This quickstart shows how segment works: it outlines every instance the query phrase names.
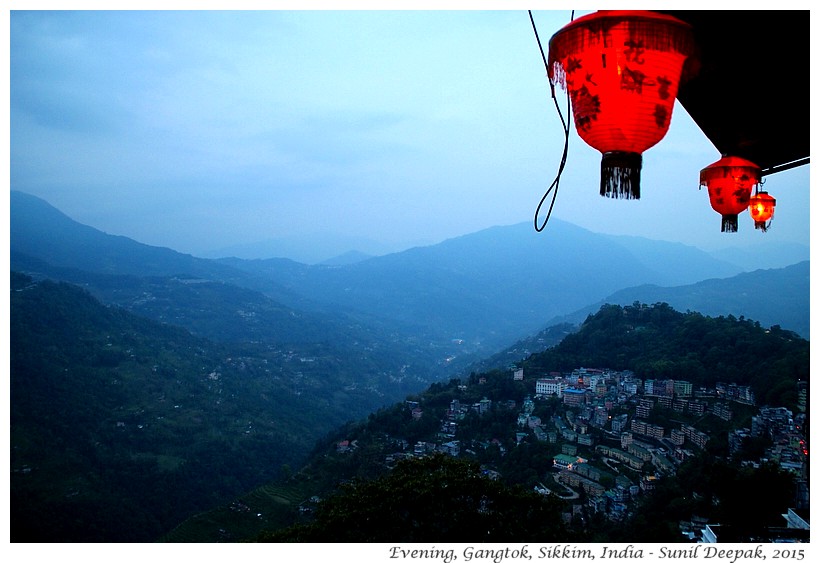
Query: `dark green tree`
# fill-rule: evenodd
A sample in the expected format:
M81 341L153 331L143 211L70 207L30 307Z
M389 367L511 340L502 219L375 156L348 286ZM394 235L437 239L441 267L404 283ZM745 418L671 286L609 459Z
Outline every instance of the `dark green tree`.
M510 487L486 477L475 463L441 454L431 456L400 462L389 474L374 480L348 483L341 488L340 492L322 502L312 522L261 536L261 541L290 542L500 542L534 541L545 542L567 541L574 536L561 521L562 503L555 498L545 497L518 487Z

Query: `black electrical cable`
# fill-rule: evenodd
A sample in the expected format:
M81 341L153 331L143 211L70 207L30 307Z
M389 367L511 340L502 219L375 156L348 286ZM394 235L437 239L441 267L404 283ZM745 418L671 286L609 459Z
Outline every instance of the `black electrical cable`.
M541 232L545 227L551 215L556 200L560 178L566 163L568 151L569 127L562 113L556 97L554 85L551 79L549 80L550 86L551 96L562 124L564 135L564 147L557 174L553 181L542 197L536 209L534 217L534 227L537 232ZM528 10L529 16L535 36L548 77L549 77L549 67L537 30L532 14L532 10ZM552 192L552 199L546 217L541 225L539 226L538 218L543 204ZM570 107L569 93L567 93L567 115L569 115ZM572 18L574 20L574 10Z

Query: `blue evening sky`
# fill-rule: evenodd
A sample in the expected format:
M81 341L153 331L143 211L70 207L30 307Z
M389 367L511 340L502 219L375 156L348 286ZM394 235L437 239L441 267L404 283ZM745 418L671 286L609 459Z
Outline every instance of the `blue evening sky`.
M495 3L470 5L497 9L376 11L326 8L327 4L298 4L325 9L261 11L55 11L27 9L66 6L13 1L10 19L10 188L39 196L76 220L107 232L197 255L268 239L291 238L348 245L369 252L386 252L436 242L492 226L532 221L536 205L557 172L562 150L563 134L527 12L529 6ZM574 130L553 216L599 232L675 241L708 249L773 241L809 243L809 166L769 176L764 187L778 199L774 222L768 233L756 231L748 214L741 215L739 233L720 233L720 216L710 208L706 190L698 187L698 171L721 156L678 104L667 137L644 154L641 201L616 200L598 196L600 153L581 142ZM534 18L545 50L550 36L571 19L570 9L534 9ZM780 87L774 82L755 82L750 88ZM548 228L538 235L548 243Z

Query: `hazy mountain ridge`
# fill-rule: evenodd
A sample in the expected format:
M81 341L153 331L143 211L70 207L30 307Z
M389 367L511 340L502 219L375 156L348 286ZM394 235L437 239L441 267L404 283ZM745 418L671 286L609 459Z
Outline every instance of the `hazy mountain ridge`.
M810 312L809 307L810 283L810 262L804 261L784 268L759 270L742 273L727 279L710 279L683 286L665 287L649 284L619 290L599 302L583 308L571 314L554 318L549 323L563 323L580 324L588 315L593 314L604 304L629 305L635 302L652 303L667 303L679 311L695 311L714 317L730 315L755 320L766 326L778 325L807 339L810 335Z
M338 266L347 265L363 261L372 258L374 255L352 250L354 251L349 251L328 259L321 262L322 265L329 266Z
M650 268L658 274L657 279L651 283L664 286L678 286L709 278L726 278L737 274L743 271L742 267L730 261L727 256L716 257L713 253L707 253L697 248L676 242L660 241L632 236L605 235L612 241L622 245L630 251L641 263ZM712 260L705 260L704 255L708 256Z
M90 306L78 320L94 325L95 318L132 311L144 322L146 317L184 328L200 337L208 337L223 359L211 360L237 376L232 383L244 389L239 368L223 358L249 358L245 365L263 379L247 381L255 394L252 398L235 391L236 424L247 405L264 410L268 427L280 427L277 416L286 416L290 407L302 409L287 421L288 440L312 439L305 422L332 409L329 423L396 399L410 391L455 374L472 359L485 357L522 338L524 343L507 356L515 361L572 333L568 325L542 331L546 320L576 311L590 302L621 291L632 301L655 302L622 289L638 280L668 280L673 271L659 272L649 267L650 259L636 256L637 248L559 221L552 224L548 235L532 233L529 225L498 227L431 245L347 265L305 265L286 259L208 261L81 226L39 199L12 191L11 235L11 270L20 269L37 277L70 281L112 307ZM94 338L79 343L92 351L73 362L109 382L126 367L145 371L122 354L123 345L112 355L98 326ZM808 312L809 291L805 281L793 282L791 269L767 271L772 287L790 286L791 291L770 292L773 310ZM709 271L726 272L727 266L703 253L695 253L691 269L676 263L675 277L680 282ZM180 453L139 450L138 462L147 462L150 470L177 466ZM53 351L54 345L33 340L24 359L18 356L12 366L12 378L19 378L21 366L35 357L37 348ZM290 378L284 385L261 390L269 370L283 368ZM732 278L715 285L710 299L725 302L733 291ZM32 318L49 325L51 311L62 311L63 304L48 301ZM169 337L172 349L192 337L181 331ZM182 412L191 419L205 420L196 405ZM87 327L66 331L73 338L89 333ZM144 468L126 464L117 466L144 475ZM194 369L199 377L211 373L204 363ZM272 400L295 396L275 409ZM13 286L21 298L36 294ZM671 262L683 255L671 247ZM30 466L20 461L18 478ZM11 330L13 338L24 337L19 328ZM15 343L13 351L20 354L27 348ZM777 320L784 329L795 330L788 322ZM129 331L109 327L114 336ZM211 344L188 347L209 350ZM47 406L47 393L37 400ZM92 392L111 390L106 384ZM104 420L117 422L109 412ZM106 395L97 404L112 400Z
M728 277L742 271L750 272L761 269L773 269L786 267L810 259L810 246L801 244L785 242L772 243L767 240L765 235L761 233L759 242L752 248L729 247L717 250L705 251L679 243L652 240L640 237L620 235L609 235L613 241L618 242L631 249L638 258L656 266L660 264L669 276L669 282L661 285L680 285L679 279L689 280L693 278L702 279L714 277ZM704 251L709 256L726 265L725 271L719 275L714 271L691 272L692 263L688 260L679 257L695 256ZM669 248L677 248L679 259L669 260ZM731 234L727 234L727 242L731 242Z
M46 277L78 284L106 303L113 304L150 318L183 327L195 334L220 341L263 340L280 343L330 341L341 347L355 345L371 356L375 353L392 359L395 366L393 377L416 378L426 383L442 375L442 370L452 371L453 365L443 365L458 349L434 327L431 334L426 334L412 323L386 322L365 309L347 313L340 307L317 306L299 292L278 285L267 276L231 267L225 263L178 253L170 249L147 246L127 238L113 236L75 222L41 199L18 192L11 192L11 268L36 277ZM311 267L286 259L275 259L276 268L297 278ZM384 367L379 370L387 373L394 371ZM408 371L401 367L410 364Z
M810 263L805 261L780 269L769 269L743 273L724 279L711 279L683 286L665 287L649 284L623 289L594 304L582 308L572 313L552 318L543 330L521 339L512 345L471 365L472 370L500 369L535 353L540 353L558 343L563 337L576 331L590 315L594 315L606 304L628 306L636 302L647 303L666 303L678 311L694 311L713 317L729 316L752 319L766 327L779 326L808 339L810 335L810 312L808 302L810 291Z
M741 266L745 271L754 271L760 269L782 268L803 261L810 260L810 246L797 243L781 243L775 244L768 242L761 234L761 241L752 248L727 248L710 251L709 254L717 259ZM767 264L761 268L761 263Z
M40 198L12 190L10 200L10 240L12 269L47 275L80 283L89 283L81 278L90 274L105 274L117 276L158 277L181 277L223 282L264 292L269 296L285 303L300 300L299 296L291 295L268 279L260 278L210 259L199 258L163 247L150 246L122 236L109 234L76 222Z
M191 277L230 284L257 291L291 309L331 315L352 314L365 323L399 326L402 333L415 334L444 348L452 340L462 343L451 354L493 353L544 328L544 319L559 318L601 301L623 288L641 286L681 286L712 278L727 278L742 272L740 267L716 259L705 252L682 244L597 234L555 219L544 232L536 233L529 224L495 227L439 243L347 264L331 265L306 265L288 259L246 260L234 258L215 260L202 259L108 235L76 223L38 198L12 191L11 238L13 265L23 263L21 252L54 265L93 272L144 276ZM773 322L801 332L803 324L788 320ZM632 293L637 301L654 302L654 297ZM781 310L801 310L808 296L796 304ZM754 317L755 311L729 313Z
M216 259L230 257L250 260L283 257L306 264L324 264L336 262L339 257L348 255L348 259L356 257L360 259L365 256L382 255L397 251L392 246L362 237L346 236L333 233L319 233L311 235L295 236L264 240L243 244L237 244L202 253L201 257Z
M387 318L439 327L452 337L486 345L485 349L497 348L542 328L544 319L583 306L624 287L646 282L681 284L700 280L704 276L716 277L740 273L740 268L715 260L701 251L683 245L656 243L671 252L668 262L677 264L671 272L665 262L652 268L653 256L638 258L636 248L564 222L553 221L548 232L536 233L529 224L490 228L425 247L420 247L340 267L329 268L320 266L284 267L282 259L244 261L237 259L220 260L225 264L271 278L278 285L292 291L300 291L312 301L354 310L372 310Z

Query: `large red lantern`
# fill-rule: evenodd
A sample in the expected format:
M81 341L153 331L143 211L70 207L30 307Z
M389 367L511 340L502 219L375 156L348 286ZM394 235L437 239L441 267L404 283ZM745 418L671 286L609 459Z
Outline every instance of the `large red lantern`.
M574 20L556 33L550 40L548 70L551 83L558 83L569 92L576 129L585 143L602 152L600 190L602 196L640 199L640 172L642 165L642 153L660 141L668 130L685 60L694 53L694 41L690 25L673 17L648 11L599 11Z
M749 161L738 157L726 156L713 163L700 171L700 185L707 187L712 208L722 216L722 232L737 232L738 214L747 209L749 206L753 188L760 183L761 175L760 167Z
M770 226L774 211L776 200L765 191L760 191L750 198L749 212L754 221L755 228L766 232Z

